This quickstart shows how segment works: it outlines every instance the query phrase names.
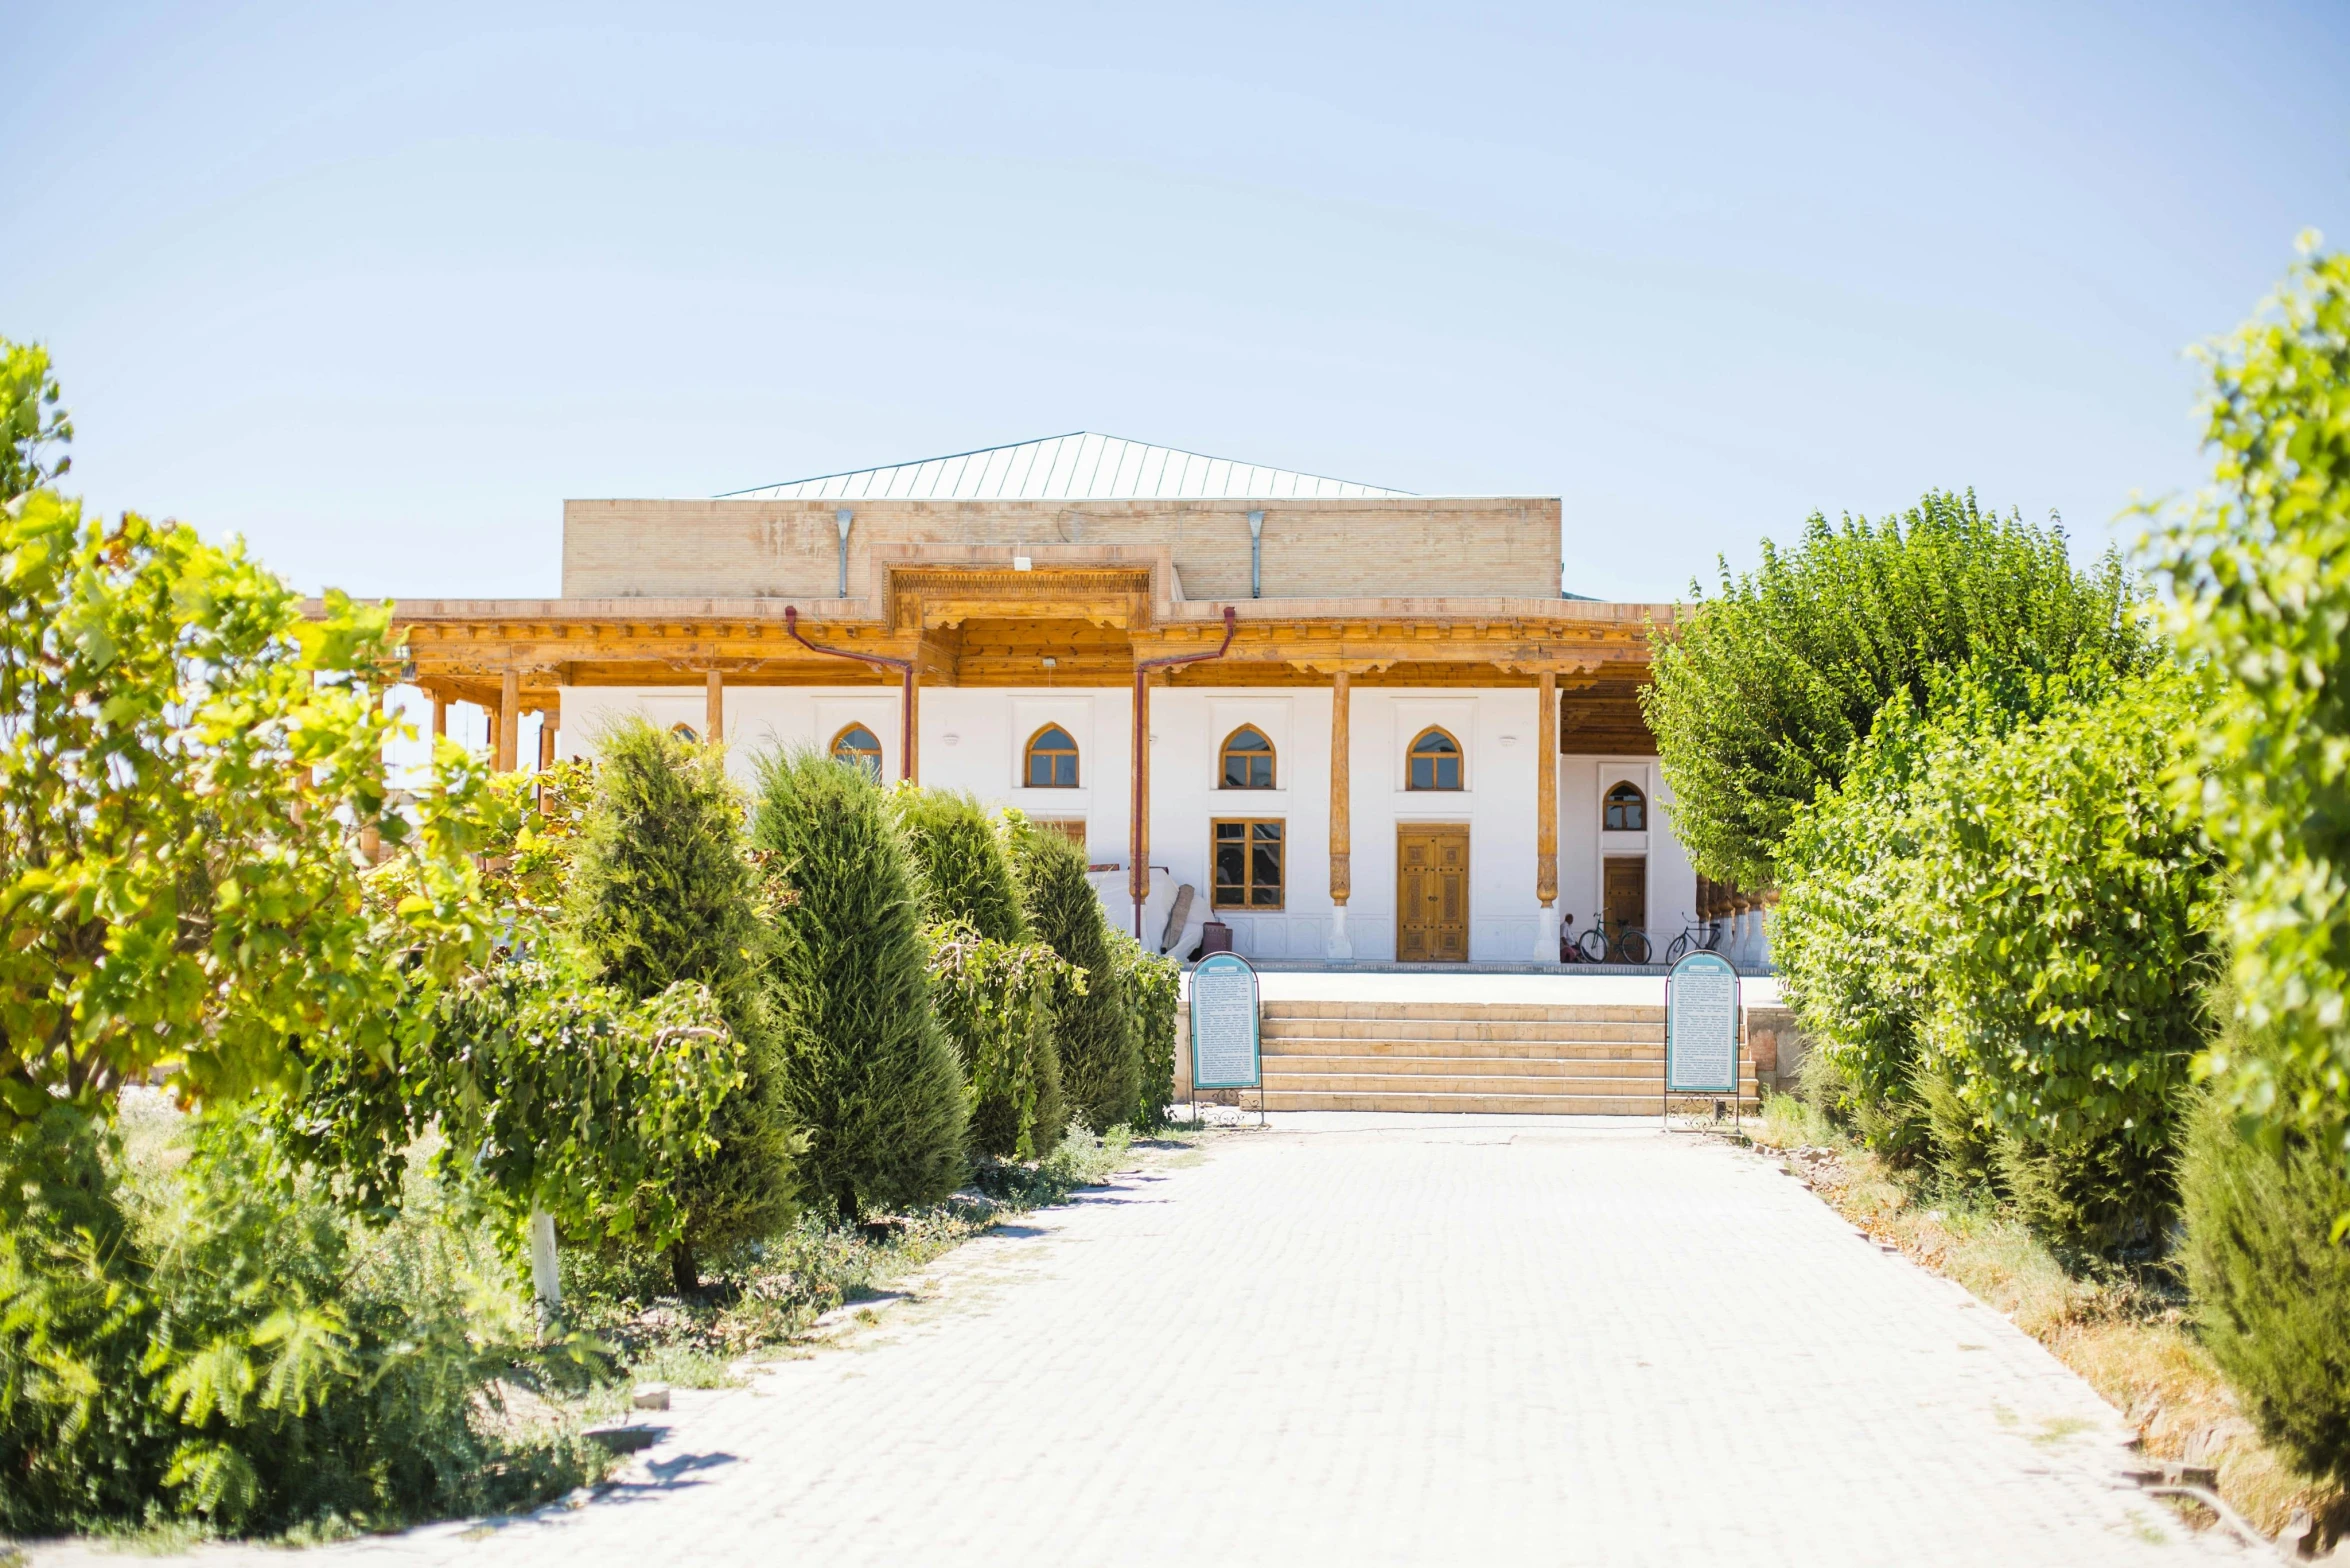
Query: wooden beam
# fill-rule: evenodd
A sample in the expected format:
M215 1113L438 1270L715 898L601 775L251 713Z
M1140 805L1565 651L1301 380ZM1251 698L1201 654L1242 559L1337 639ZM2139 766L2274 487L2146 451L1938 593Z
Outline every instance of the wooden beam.
M705 740L712 744L721 743L724 737L724 677L719 669L712 667L705 674Z

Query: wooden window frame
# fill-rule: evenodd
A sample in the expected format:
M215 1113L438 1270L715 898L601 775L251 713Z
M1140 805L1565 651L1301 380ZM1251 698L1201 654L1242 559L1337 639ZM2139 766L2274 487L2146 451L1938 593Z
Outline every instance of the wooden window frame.
M1406 765L1405 788L1410 793L1458 793L1466 790L1466 749L1455 734L1443 725L1428 725L1415 735L1407 747L1405 761ZM1452 784L1434 783L1424 786L1414 783L1413 764L1420 746L1430 735L1441 735L1453 745L1451 760L1455 763L1456 781ZM1434 765L1445 757L1444 753L1429 753L1433 776L1438 776Z
M1648 832L1646 821L1648 804L1646 792L1633 782L1619 779L1602 794L1602 832ZM1639 821L1635 826L1618 826L1610 820L1611 813L1618 804L1637 804ZM1617 797L1621 791L1629 791L1632 799L1628 802L1618 802Z
M1038 817L1032 816L1027 819L1037 829L1056 833L1072 842L1083 851L1089 848L1086 818Z
M1040 726L1029 736L1022 749L1020 787L1028 789L1077 789L1082 787L1081 749L1065 727L1053 721ZM1049 731L1056 731L1069 741L1066 752L1056 748L1040 754L1050 757L1069 756L1071 780L1066 784L1057 782L1040 784L1034 781L1033 759L1039 755L1038 742Z
M671 736L696 745L701 744L701 738L697 729L687 722L679 721L669 726L667 733Z
M839 729L828 745L826 754L835 761L855 761L861 766L869 756L871 776L877 780L882 776L883 754L878 734L860 721L852 721ZM860 731L874 743L869 750L861 747L844 750L842 743L854 731Z
M1224 738L1218 752L1219 789L1238 792L1251 791L1270 791L1278 789L1278 749L1261 728L1251 723L1243 723ZM1231 759L1236 755L1252 761L1261 757L1266 763L1266 783L1233 784L1230 778ZM1249 750L1234 752L1233 741L1244 734L1254 735L1263 745L1263 751Z
M1287 878L1287 826L1285 818L1253 817L1249 818L1213 818L1210 825L1209 881L1211 911L1233 911L1243 913L1280 912L1285 909ZM1223 898L1223 885L1217 873L1217 856L1221 843L1218 830L1228 826L1242 827L1243 868L1242 901L1226 902ZM1279 836L1273 841L1279 860L1280 880L1277 899L1271 903L1256 903L1255 854L1258 844L1252 830L1261 826L1271 826L1279 830Z

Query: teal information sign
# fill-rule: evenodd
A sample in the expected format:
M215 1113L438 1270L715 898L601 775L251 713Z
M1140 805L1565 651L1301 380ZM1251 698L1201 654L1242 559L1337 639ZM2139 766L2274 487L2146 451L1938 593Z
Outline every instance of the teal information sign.
M1696 950L1675 963L1667 980L1666 1094L1735 1094L1738 1089L1740 997L1738 976L1733 965L1719 954Z
M1190 976L1190 1031L1192 1079L1195 1088L1262 1088L1258 979L1252 965L1234 953L1216 953L1202 959Z

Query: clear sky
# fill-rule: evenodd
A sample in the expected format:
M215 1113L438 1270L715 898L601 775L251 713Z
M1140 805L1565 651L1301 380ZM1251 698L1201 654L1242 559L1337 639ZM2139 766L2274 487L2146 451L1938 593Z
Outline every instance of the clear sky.
M416 596L554 594L564 497L694 496L1082 428L1418 491L1562 496L1569 588L1609 597L1662 598L1819 511L1881 513L1933 486L1963 486L2101 545L2131 497L2191 487L2200 472L2187 346L2243 319L2313 225L2350 244L2350 6L2253 4L1094 6L112 4L10 5L0 119L0 334L50 343L80 427L75 481L86 496L240 533L297 584Z

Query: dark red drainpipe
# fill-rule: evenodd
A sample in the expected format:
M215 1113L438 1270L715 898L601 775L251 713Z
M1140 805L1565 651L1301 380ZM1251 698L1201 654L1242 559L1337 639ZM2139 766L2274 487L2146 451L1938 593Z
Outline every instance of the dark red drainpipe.
M851 660L898 671L902 677L900 779L909 781L913 778L916 673L914 661L873 653L857 652L818 645L806 638L798 629L796 607L787 605L785 612L787 631L800 644L819 654Z
M1236 627L1234 608L1226 606L1223 611L1224 636L1217 650L1135 662L1133 763L1133 795L1131 811L1129 887L1134 911L1134 937L1142 940L1144 909L1149 886L1147 814L1148 792L1148 676L1160 669L1223 658L1234 638Z

